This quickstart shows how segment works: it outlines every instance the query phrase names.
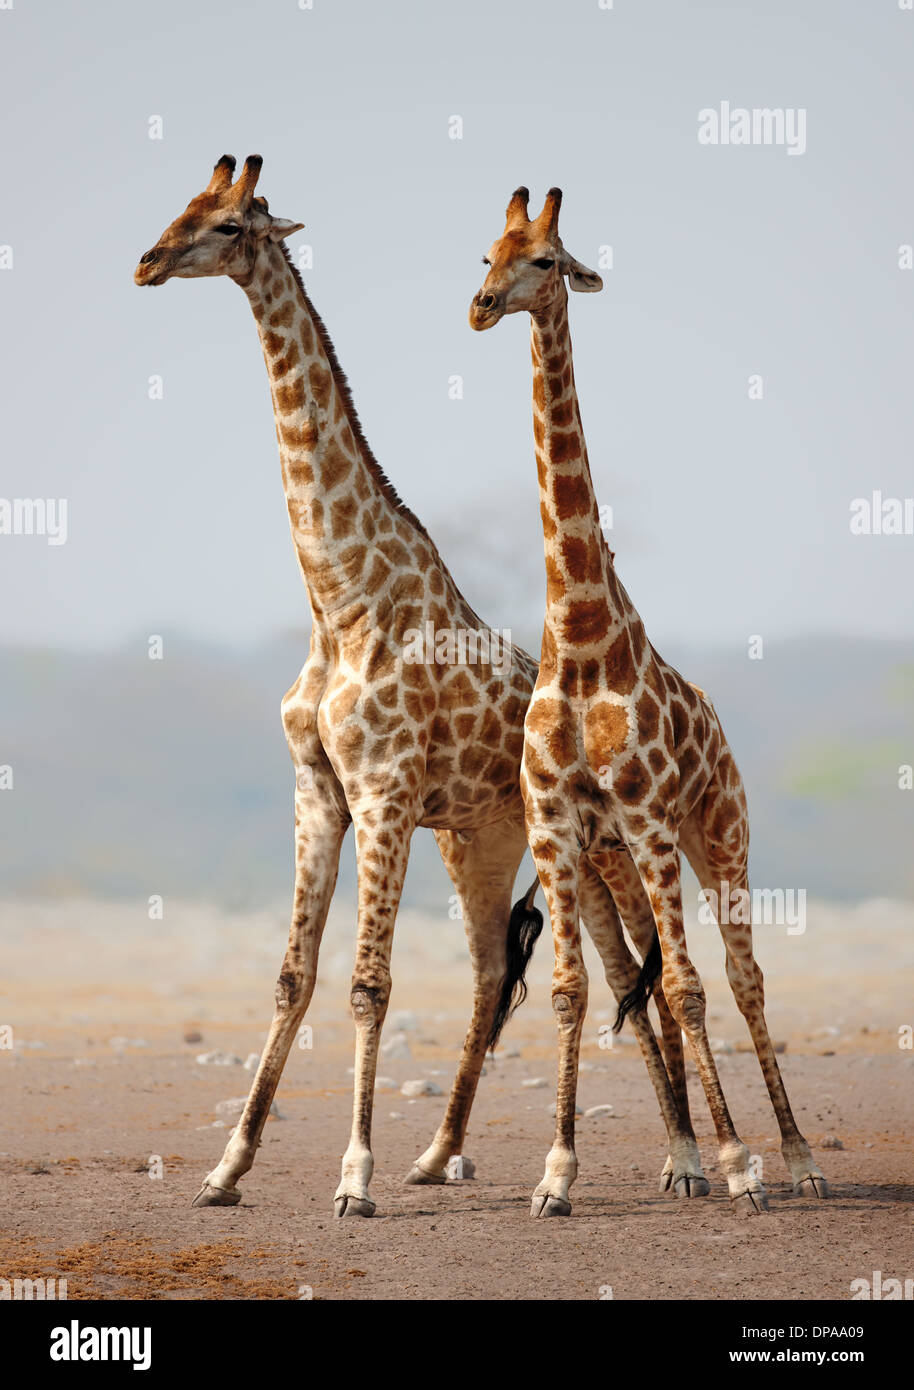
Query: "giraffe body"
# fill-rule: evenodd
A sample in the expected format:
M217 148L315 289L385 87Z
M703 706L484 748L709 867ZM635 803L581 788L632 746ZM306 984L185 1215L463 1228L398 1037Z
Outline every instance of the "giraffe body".
M533 367L534 427L547 581L546 610L539 675L525 719L521 783L529 844L549 906L556 956L552 993L560 1040L556 1137L532 1205L534 1216L569 1213L568 1189L578 1170L574 1146L575 1087L587 989L579 922L582 866L594 869L622 905L633 866L650 902L662 956L662 992L674 1020L689 1040L718 1134L721 1162L733 1200L752 1210L766 1206L763 1186L750 1172L748 1151L735 1132L706 1036L704 988L687 952L681 900L680 851L685 852L704 889L719 892L724 881L748 893L748 815L740 776L711 702L658 655L617 575L600 524L574 383L565 280L575 290L596 291L601 278L568 255L557 234L561 192L552 189L537 220L527 218L527 189L518 189L509 204L505 232L489 251L486 282L471 304L470 325L485 330L507 313L529 310ZM794 1122L764 1018L762 977L752 953L751 922L721 922L729 978L738 1006L747 1020L782 1132L784 1154L797 1189L824 1196L826 1184ZM666 1026L667 1060L681 1110L686 1090L680 1055Z

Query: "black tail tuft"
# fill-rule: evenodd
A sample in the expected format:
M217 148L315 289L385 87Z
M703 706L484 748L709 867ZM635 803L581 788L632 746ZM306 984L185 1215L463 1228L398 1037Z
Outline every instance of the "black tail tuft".
M635 987L620 1001L612 1032L618 1033L629 1013L645 1009L662 970L662 957L658 934L655 931L651 945L642 965Z
M506 970L493 1023L487 1039L487 1050L493 1050L509 1017L526 997L527 989L524 976L543 925L543 914L532 905L540 882L536 879L526 894L514 904L509 921L507 936L507 955Z

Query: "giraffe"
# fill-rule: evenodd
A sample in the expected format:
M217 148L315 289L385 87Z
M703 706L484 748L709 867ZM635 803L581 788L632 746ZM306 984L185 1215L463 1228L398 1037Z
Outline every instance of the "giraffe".
M780 1128L782 1151L796 1190L820 1198L828 1189L793 1116L765 1021L762 974L753 956L747 873L748 819L743 783L711 702L657 654L617 574L601 529L574 383L566 285L576 291L599 292L603 280L566 253L557 229L562 192L551 188L538 218L528 219L528 189L518 188L509 202L504 232L483 259L489 270L470 307L470 326L485 331L507 314L527 310L531 317L535 441L547 584L546 612L538 677L526 717L521 782L528 840L551 917L555 954L552 995L560 1042L555 1139L531 1206L534 1217L570 1214L569 1188L578 1173L573 1139L578 1058L588 985L581 949L579 911L582 864L590 864L621 901L618 881L633 865L649 898L658 936L660 961L647 959L637 988L619 1015L646 993L656 969L673 1019L687 1036L714 1122L732 1203L750 1212L767 1207L765 1189L750 1170L749 1153L735 1130L706 1035L704 987L688 954L683 923L679 852L684 851L712 905L727 883L742 910L718 915L731 989L748 1025Z
M282 1069L313 992L321 936L335 885L342 839L353 824L358 872L357 945L350 999L357 1037L352 1128L334 1204L337 1216L372 1216L370 1131L378 1049L389 996L392 934L414 827L430 826L458 896L474 972L474 1008L444 1118L429 1148L417 1159L406 1179L410 1183L444 1183L447 1160L461 1149L484 1055L523 989L523 973L542 921L529 893L511 909L511 888L526 846L519 781L524 715L537 673L534 659L486 629L459 591L425 529L399 498L368 447L331 342L282 243L303 224L275 218L255 191L262 160L251 155L234 183L235 160L223 155L209 183L142 258L133 277L139 285L161 285L171 278L227 275L246 292L258 328L271 386L284 489L293 540L312 611L312 643L303 670L282 701L282 717L295 773L295 887L288 945L279 976L271 1028L241 1119L194 1201L199 1206L233 1205L241 1199L238 1180L250 1170ZM618 1000L629 994L639 978L612 899L594 873L587 919ZM482 655L478 663L407 659L429 623L435 634L476 634ZM675 1098L644 1011L632 1018L670 1134L680 1139ZM697 1195L696 1154L681 1153L673 1142L662 1183L678 1195Z

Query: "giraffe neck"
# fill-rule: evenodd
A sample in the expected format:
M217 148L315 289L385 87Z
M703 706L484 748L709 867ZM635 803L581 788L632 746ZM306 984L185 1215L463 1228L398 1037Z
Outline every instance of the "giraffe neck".
M283 480L292 535L315 621L343 629L364 611L366 552L375 539L396 534L403 540L427 536L419 522L404 506L369 450L328 334L284 248L268 241L260 249L251 276L238 281L248 296L256 320L270 382Z
M567 309L568 296L563 282L560 293L545 310L531 314L531 346L533 365L533 418L544 541L547 587L543 659L548 664L552 652L573 650L576 655L590 654L611 644L627 626L627 611L600 525L599 511L591 477L575 387Z

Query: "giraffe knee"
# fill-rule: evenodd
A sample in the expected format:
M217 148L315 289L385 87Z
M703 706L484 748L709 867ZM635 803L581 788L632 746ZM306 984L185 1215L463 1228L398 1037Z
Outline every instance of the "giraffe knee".
M275 986L275 1003L277 1012L293 1014L304 1005L307 995L304 973L301 969L284 964Z
M663 992L669 1010L678 1026L688 1034L704 1029L706 1009L706 1001L704 989L699 978L695 975L673 981L663 980Z
M369 986L354 978L350 998L352 1015L357 1025L380 1027L385 1017L389 998L390 984Z
M552 1007L560 1030L576 1028L582 1021L586 1012L587 1000L587 990L585 984L583 987L563 988L554 992L552 998Z

